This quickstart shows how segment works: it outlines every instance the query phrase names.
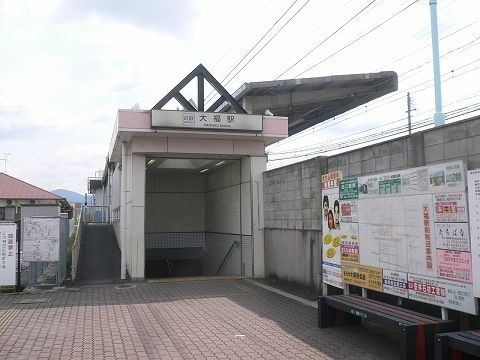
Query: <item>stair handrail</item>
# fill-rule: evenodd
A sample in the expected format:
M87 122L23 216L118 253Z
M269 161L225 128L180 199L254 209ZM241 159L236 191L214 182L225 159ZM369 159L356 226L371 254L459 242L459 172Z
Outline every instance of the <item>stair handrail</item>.
M239 246L239 241L234 241L229 249L229 250L226 255L222 261L215 274L216 276L220 272L227 260L231 254L235 246Z

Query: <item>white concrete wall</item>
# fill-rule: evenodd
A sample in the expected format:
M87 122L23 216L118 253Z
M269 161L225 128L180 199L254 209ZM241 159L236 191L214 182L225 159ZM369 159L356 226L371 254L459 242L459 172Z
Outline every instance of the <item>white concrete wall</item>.
M152 173L147 175L146 182L146 212L145 233L166 232L205 232L205 175L195 174L169 173Z
M206 253L203 265L203 271L204 275L214 275L231 247L236 241L237 245L233 249L230 255L227 259L219 274L224 275L241 275L241 252L240 229L241 203L240 198L241 164L237 161L206 174L206 201L205 205L206 221Z

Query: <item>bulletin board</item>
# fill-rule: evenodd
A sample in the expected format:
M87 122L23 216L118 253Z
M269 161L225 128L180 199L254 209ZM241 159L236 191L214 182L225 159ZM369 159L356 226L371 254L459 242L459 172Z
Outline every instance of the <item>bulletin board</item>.
M464 162L458 161L347 179L338 178L338 187L325 188L324 193L333 199L339 198L339 222L333 222L334 228L329 227L327 218L323 217L323 246L328 248L329 240L340 239L339 254L341 277L335 286L342 287L345 283L474 314L478 313L475 297L480 295L479 275L473 273L472 268L480 267L480 208L476 213L476 227L469 222ZM472 180L478 186L476 195L469 193L468 200L472 203L472 196L477 196L475 204L480 200L480 172L469 175L469 185ZM470 213L471 220L474 214Z

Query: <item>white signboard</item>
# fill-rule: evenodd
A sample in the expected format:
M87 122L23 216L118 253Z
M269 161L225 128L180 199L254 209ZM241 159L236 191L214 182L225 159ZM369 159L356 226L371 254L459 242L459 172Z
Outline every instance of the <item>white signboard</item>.
M387 270L383 270L383 291L386 293L406 298L408 298L408 284L407 273L395 271Z
M335 265L329 264L324 263L322 266L322 282L336 287L339 288L343 288L342 276L341 272L341 268L339 265Z
M440 249L445 249L461 251L470 251L469 227L468 223L435 223L435 235L436 247Z
M408 286L409 298L415 300L432 304L472 314L477 314L478 312L476 301L473 295L473 288L471 284L463 283L447 280L421 276L420 275L408 274Z
M435 218L435 222L467 222L468 220L467 214L466 197L465 193L450 193L446 194L435 194L434 196Z
M25 218L23 224L23 236L22 240L23 260L26 261L59 261L59 255L60 223L60 218L39 218L32 217L28 218Z
M210 130L232 130L259 131L263 131L263 117L259 115L228 113L196 112L192 112L165 110L151 110L151 127L188 128Z
M480 297L480 271L477 269L480 269L480 169L468 171L468 189L469 211L471 243L472 268L477 270L473 272L474 297Z
M16 225L13 223L0 223L0 286L16 285Z

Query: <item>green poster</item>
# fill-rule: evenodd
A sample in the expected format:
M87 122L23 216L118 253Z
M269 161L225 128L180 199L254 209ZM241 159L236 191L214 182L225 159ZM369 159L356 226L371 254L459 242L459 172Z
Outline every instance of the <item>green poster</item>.
M339 192L340 194L340 200L358 199L358 178L351 178L347 179L344 179L340 180Z

